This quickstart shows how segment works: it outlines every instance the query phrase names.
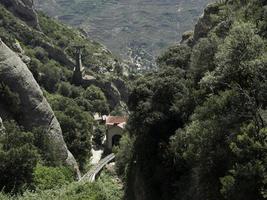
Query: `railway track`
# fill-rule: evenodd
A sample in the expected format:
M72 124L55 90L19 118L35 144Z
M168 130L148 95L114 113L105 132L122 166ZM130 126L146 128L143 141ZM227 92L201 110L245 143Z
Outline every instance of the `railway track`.
M93 182L95 181L96 177L106 165L110 162L115 158L115 154L112 153L101 160L88 172L80 179L80 181L84 181Z

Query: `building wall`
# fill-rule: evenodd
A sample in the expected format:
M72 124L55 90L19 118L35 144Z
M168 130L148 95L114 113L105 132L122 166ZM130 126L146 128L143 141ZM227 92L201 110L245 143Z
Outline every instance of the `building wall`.
M106 138L107 138L106 142L107 148L111 150L112 148L112 138L116 135L122 136L122 135L124 131L123 129L117 126L108 126L107 129L107 133Z

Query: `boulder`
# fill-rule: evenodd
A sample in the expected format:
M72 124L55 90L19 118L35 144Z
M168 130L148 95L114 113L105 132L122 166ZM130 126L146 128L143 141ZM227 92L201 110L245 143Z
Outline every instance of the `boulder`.
M34 0L0 0L1 5L2 4L15 15L25 22L29 25L39 30L40 30L39 22L38 20L38 16L34 8L33 1Z
M48 137L50 142L49 147L55 154L57 160L68 165L77 172L77 176L79 176L78 166L72 154L68 151L67 147L63 138L62 131L58 121L55 116L49 104L45 98L39 86L35 80L33 76L26 65L17 54L8 47L0 40L0 79L2 83L8 86L11 90L19 95L21 105L20 112L19 123L24 126L28 131L35 127L43 127Z

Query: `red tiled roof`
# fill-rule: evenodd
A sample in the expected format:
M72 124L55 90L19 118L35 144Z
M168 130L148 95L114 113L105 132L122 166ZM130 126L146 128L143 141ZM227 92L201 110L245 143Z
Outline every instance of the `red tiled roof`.
M126 123L127 119L127 117L123 116L107 116L106 119L106 124L108 125L112 125L117 124Z

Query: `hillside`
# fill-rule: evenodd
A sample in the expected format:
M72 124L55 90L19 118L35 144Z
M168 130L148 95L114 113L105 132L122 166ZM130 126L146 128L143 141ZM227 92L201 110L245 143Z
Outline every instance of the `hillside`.
M199 1L189 0L130 0L108 0L110 1L102 0L76 0L72 1L68 0L35 0L37 8L43 11L49 15L58 18L59 20L76 27L82 27L92 38L96 39L105 45L119 56L125 59L132 59L137 62L136 56L142 58L143 64L150 65L151 60L154 65L156 57L160 52L171 44L180 40L183 32L192 29L197 19L202 14L204 7L213 0L203 0Z
M192 31L185 32L181 41L167 48L156 60L157 68L139 73L131 72L125 64L102 45L88 38L82 30L71 28L35 10L31 0L0 0L0 175L0 200L66 200L251 200L267 200L267 0L221 0L207 6ZM92 145L101 149L105 131L113 130L108 136L113 152L92 167L90 161ZM81 71L81 50L86 71ZM115 162L101 167L115 155ZM83 180L77 181L80 172L87 175ZM95 112L101 115L112 113L117 116L95 116ZM106 118L106 123L102 125L97 120L104 121L102 117ZM118 131L122 132L119 139Z
M226 0L210 5L205 9L204 16L199 19L193 34L186 34L182 42L172 46L158 58L158 71L146 74L134 82L129 98L130 118L128 122L128 128L129 134L122 139L116 162L118 171L124 179L126 200L211 200L263 200L267 198L267 95L267 64L266 60L267 28L266 17L267 1L250 0L246 1Z
M123 63L101 44L88 38L80 31L67 26L44 15L39 13L34 9L31 1L5 0L0 0L0 167L0 184L1 192L12 194L23 194L26 190L37 191L56 189L51 193L58 193L59 199L61 194L60 188L80 178L80 176L90 168L90 164L93 130L98 128L99 124L95 122L93 117L94 113L106 114L110 112L119 110L120 106L127 98L126 76L124 70ZM82 62L85 69L81 82L73 85L73 69L77 68L75 46L83 44ZM117 187L110 174L110 182L106 183L106 178L98 186L90 185L88 186L94 188L95 194L92 199L100 198L109 199L108 194L104 195L97 192L101 190L102 184L108 184L112 187ZM73 183L73 188L82 187L84 184ZM44 192L45 198L50 198L52 194ZM0 193L0 198L8 198ZM83 193L92 193L84 189Z

